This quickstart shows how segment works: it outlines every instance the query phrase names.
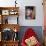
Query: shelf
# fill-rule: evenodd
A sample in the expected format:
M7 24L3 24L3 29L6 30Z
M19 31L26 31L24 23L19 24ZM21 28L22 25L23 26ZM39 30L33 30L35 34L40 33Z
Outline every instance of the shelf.
M19 40L14 40L16 41L9 40L11 41L2 41L5 43L14 43L12 42L16 43L14 42L19 42Z
M6 29L4 28L9 28L13 30L13 32L15 28L16 29L19 31L20 27L19 24L14 25L16 24L1 24L1 30Z
M8 10L6 9L10 10L8 9L12 10L10 9L16 9L16 10L20 8L18 7L0 7L0 10Z
M0 31L1 33L0 34L1 39L0 39L0 46L18 46L18 42L20 41L17 38L18 38L18 35L17 34L18 34L18 31L20 30L20 27L18 23L18 17L19 17L19 7L0 7L0 22L1 24L0 24ZM8 35L7 38L5 42L5 39L3 39L4 37L2 37L3 35L6 37L4 34L4 29L5 31L9 31L8 29L10 29L11 32L10 33L8 32L8 34L6 33ZM15 36L15 41L13 41ZM13 31L14 33L10 34ZM10 39L8 42L7 39ZM8 36L10 36L9 38ZM16 41L16 39L18 40ZM13 21L14 21L14 24ZM15 35L16 35L16 38ZM16 12L18 12L16 13ZM12 36L12 35L14 35ZM8 35L9 34L9 35ZM11 38L11 39L10 39Z
M19 14L19 7L0 7L0 16L1 14L0 21L1 21L0 24L18 24L18 20ZM16 18L16 16L17 16L17 17ZM9 17L10 17L10 18L9 19ZM13 19L13 17L14 17L14 18ZM14 21L14 22L13 23L13 21Z

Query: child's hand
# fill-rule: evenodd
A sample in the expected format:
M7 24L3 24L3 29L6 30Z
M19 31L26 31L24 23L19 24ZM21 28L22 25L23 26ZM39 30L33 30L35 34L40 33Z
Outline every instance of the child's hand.
M25 42L28 46L32 46L37 44L38 41L37 40L34 36L31 37L25 40Z
M32 45L36 45L38 41L37 40L33 35L31 38L30 36L31 43Z
M30 46L31 42L30 39L26 39L25 42L27 45L28 46Z

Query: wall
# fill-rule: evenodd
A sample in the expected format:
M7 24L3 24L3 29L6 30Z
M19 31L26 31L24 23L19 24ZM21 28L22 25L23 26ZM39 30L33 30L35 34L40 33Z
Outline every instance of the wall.
M19 16L20 14L19 19L19 24L22 26L43 26L43 11L42 0L30 0L32 1L28 0L20 0L22 1L18 0L17 0L19 8ZM34 20L25 20L25 6L35 6L36 12L36 19ZM6 0L0 0L0 6L2 7L6 6L5 7L9 6L7 7L11 6L14 6L15 5L14 1L16 0L8 0L10 1Z
M34 0L28 1L30 0L24 1L23 2L21 1L23 0L19 1L23 3L21 3L21 9L20 7L21 12L20 10L20 16L21 20L20 21L21 25L26 26L42 26L43 24L43 11L42 7L43 9L42 2L41 0ZM25 6L35 6L36 10L36 19L34 20L25 20ZM28 4L27 5L27 3L28 3Z

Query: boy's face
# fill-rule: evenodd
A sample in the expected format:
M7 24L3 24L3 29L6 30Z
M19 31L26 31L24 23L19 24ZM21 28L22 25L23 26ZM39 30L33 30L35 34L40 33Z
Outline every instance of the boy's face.
M32 14L33 11L29 9L27 9L26 13L27 11L27 16L33 15Z

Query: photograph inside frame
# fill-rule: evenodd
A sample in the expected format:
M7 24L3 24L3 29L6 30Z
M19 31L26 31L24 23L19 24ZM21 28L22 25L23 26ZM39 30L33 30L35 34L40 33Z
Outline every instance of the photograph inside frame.
M28 20L32 19L36 19L35 8L34 6L25 6L25 19L30 19Z

